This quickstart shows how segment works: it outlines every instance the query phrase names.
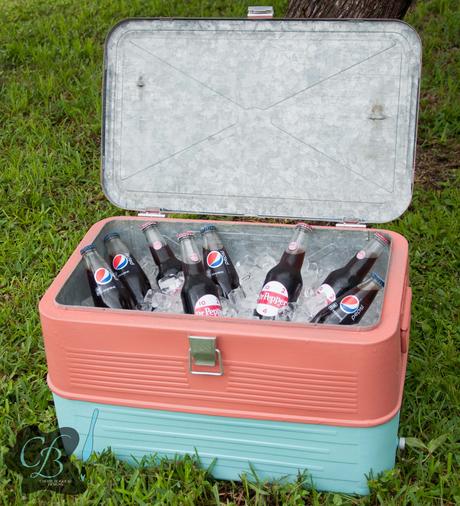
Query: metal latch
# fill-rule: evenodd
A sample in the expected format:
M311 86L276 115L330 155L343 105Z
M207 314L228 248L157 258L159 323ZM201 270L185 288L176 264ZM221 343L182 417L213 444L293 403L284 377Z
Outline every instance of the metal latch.
M362 220L355 218L344 218L343 221L335 224L336 227L341 227L360 228L366 228L366 224L362 222Z
M140 217L159 218L163 218L167 215L163 214L159 208L155 208L155 209L148 210L139 212L138 215Z
M247 17L253 19L267 19L273 18L274 14L274 10L272 6L249 6L248 8L248 12Z
M223 368L221 352L216 346L216 337L198 336L189 336L189 342L190 346L189 351L189 371L191 374L202 375L223 376ZM218 371L199 371L192 369L196 366L216 367L216 362L219 369Z

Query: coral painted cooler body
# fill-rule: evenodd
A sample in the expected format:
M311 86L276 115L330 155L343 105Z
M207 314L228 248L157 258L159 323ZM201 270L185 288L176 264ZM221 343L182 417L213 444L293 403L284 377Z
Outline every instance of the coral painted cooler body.
M339 227L316 226L308 248L318 258L329 248L340 252L336 267L372 235L370 229L350 225L390 221L402 214L411 200L420 66L420 43L414 31L401 22L268 20L151 20L129 20L117 25L106 40L102 184L109 199L121 207L144 212L155 210L178 212L271 217L340 222ZM104 309L85 306L89 293L79 249L92 241L103 252L103 235L118 230L137 258L149 253L139 226L148 218L124 216L99 221L87 233L39 303L49 372L48 382L54 396L59 425L74 427L81 434L76 454L83 458L109 447L121 458L129 460L146 455L171 456L197 452L204 466L216 459L212 472L217 478L234 479L253 470L263 479L292 479L305 470L318 489L366 494L367 476L393 467L398 440L397 433L407 359L411 298L408 276L408 244L400 234L386 231L391 240L390 253L378 261L387 278L377 320L350 326L200 317L191 315ZM282 252L293 228L288 225L218 220L218 229L233 260L270 248ZM159 218L160 230L169 238L186 229L199 230L204 220ZM171 247L178 253L178 244L170 240Z

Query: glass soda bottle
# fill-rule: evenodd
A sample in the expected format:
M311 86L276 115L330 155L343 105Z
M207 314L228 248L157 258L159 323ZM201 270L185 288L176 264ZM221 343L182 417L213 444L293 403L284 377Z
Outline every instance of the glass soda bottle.
M202 259L194 237L194 233L190 231L186 231L177 235L181 248L182 263L184 275L184 282L181 293L182 302L185 313L211 317L217 317L222 316L222 308L219 298L218 287L206 274Z
M119 233L113 232L108 234L104 237L104 241L110 260L113 270L116 274L119 280L130 289L135 301L137 309L143 309L147 307L144 302L145 298L151 287L147 277L137 261L131 254L128 248L121 239Z
M203 259L207 275L219 286L221 295L228 299L232 299L232 292L240 288L239 276L229 255L224 246L215 226L213 225L207 225L201 228L201 232L203 240Z
M388 248L390 243L389 239L381 233L376 232L364 247L355 254L346 265L330 273L324 280L317 290L314 296L306 300L306 309L311 316L316 315L318 311L330 304L348 290L358 285L364 278L372 268L377 260L384 250Z
M376 272L372 272L371 276L357 286L347 291L339 297L332 303L318 312L311 320L312 323L323 323L330 324L349 325L358 323L367 311L375 298L379 290L384 287L384 281Z
M256 308L253 315L261 319L275 319L280 316L283 311L289 303L296 302L300 294L303 284L301 272L306 250L307 235L313 230L312 227L304 223L298 223L295 228L292 238L282 256L280 262L267 273L262 289L259 294Z
M87 277L95 307L101 307L117 309L135 309L136 306L131 292L116 276L105 261L99 254L92 243L80 250L82 256L85 264Z
M153 259L158 268L157 281L160 290L164 293L171 294L179 290L183 283L182 263L176 257L160 231L156 222L150 222L143 225L141 228L146 238Z

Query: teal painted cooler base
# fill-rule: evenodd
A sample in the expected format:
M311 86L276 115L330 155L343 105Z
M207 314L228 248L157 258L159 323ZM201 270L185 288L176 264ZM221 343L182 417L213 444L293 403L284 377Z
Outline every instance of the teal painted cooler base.
M319 490L334 491L346 493L368 494L367 477L394 467L398 439L397 435L399 414L388 422L379 426L360 428L294 423L224 417L124 407L65 399L53 394L60 427L72 427L78 431L80 439L75 455L85 461L93 451L98 453L110 447L118 458L135 463L133 457L140 460L145 455L155 455L163 457L198 453L203 466L207 467L216 458L212 473L217 479L238 480L241 474L245 473L250 477L252 467L260 479L294 481L300 471L306 470L314 486Z

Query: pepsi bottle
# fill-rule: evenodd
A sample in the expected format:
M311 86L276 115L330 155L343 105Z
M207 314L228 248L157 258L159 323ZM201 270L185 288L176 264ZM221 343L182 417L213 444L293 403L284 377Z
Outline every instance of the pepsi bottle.
M291 240L281 258L280 262L267 273L262 289L259 294L256 308L253 315L261 319L271 319L273 320L279 317L286 319L281 316L283 311L287 307L288 303L296 302L301 291L303 283L301 274L301 270L305 255L307 238L308 234L312 231L312 227L304 223L299 223L296 226Z
M185 313L211 317L217 317L222 316L222 308L219 298L218 287L206 274L204 266L197 246L195 240L193 232L188 231L177 235L181 248L181 252L184 277L184 284L182 288L181 295L184 311Z
M157 282L161 291L165 293L172 293L179 289L183 283L182 264L175 256L165 239L159 230L157 222L149 222L141 227L147 241L153 259L158 268Z
M135 303L131 291L124 285L119 280L96 250L94 245L91 244L83 248L80 252L84 260L88 280L95 307L100 307L118 309L135 309Z
M360 321L369 308L376 296L379 290L384 287L384 281L377 273L373 272L370 277L357 286L349 290L331 304L324 308L310 320L313 323L320 323L346 325L356 324Z
M129 288L134 298L136 304L136 308L141 310L145 308L144 300L151 287L147 277L135 258L131 254L128 248L120 238L119 233L113 232L108 234L104 237L104 241L110 260L112 267L118 278L123 284Z
M360 249L346 265L330 273L317 290L315 295L306 301L306 307L310 315L314 315L321 309L329 305L344 293L360 283L372 268L379 257L382 253L389 245L389 240L382 234L377 231L372 237L364 248Z
M201 232L203 240L203 258L207 275L218 285L221 295L228 299L231 293L240 288L239 276L232 262L214 225L207 225L201 228Z

